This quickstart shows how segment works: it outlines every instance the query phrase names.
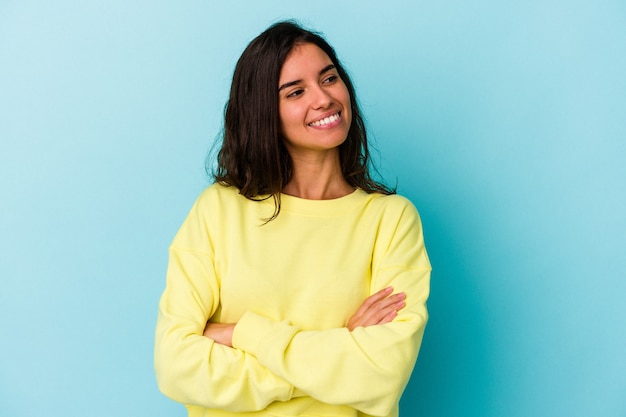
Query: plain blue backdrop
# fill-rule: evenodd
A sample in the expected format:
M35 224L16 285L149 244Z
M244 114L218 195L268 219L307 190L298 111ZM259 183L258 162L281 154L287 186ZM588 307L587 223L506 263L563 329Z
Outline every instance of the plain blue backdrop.
M475 1L343 1L335 3L280 1L61 1L0 0L0 416L185 416L184 408L162 396L156 387L152 363L153 335L158 299L163 288L168 245L197 195L209 181L203 171L204 158L218 133L234 64L247 43L273 21L293 17L326 34L353 76L370 129L381 174L415 203L422 215L433 270L430 322L418 362L401 404L403 416L443 417L626 416L626 3L622 1L531 0L523 2Z

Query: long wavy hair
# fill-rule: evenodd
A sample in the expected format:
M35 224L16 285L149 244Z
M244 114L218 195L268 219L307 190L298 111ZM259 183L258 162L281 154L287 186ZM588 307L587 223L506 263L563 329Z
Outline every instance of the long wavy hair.
M346 139L339 147L341 168L344 178L350 185L371 193L392 194L396 191L373 179L370 174L370 163L367 136L364 121L359 108L353 83L338 59L334 50L321 35L303 28L297 22L289 20L273 24L248 45L237 62L233 76L229 99L226 105L222 145L217 156L217 168L213 173L215 181L225 185L238 187L240 194L254 201L273 197L275 205L274 213L267 221L273 220L280 212L280 198L283 188L291 179L293 172L292 160L285 146L280 127L278 86L280 71L286 59L295 46L306 43L314 44L327 54L347 88L351 101L352 122Z

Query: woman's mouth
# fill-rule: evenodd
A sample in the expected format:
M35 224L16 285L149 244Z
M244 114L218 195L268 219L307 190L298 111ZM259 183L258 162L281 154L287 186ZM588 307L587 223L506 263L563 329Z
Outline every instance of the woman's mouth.
M329 127L335 125L340 119L340 112L336 113L316 121L309 123L308 125L312 127Z

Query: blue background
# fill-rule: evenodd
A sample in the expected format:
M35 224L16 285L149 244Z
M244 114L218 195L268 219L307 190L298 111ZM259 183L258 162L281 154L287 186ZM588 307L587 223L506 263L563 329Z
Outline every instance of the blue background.
M431 319L416 369L402 401L403 416L445 417L472 416L626 416L626 218L626 3L622 1L531 0L523 2L475 1L344 1L332 3L281 1L61 1L0 0L0 416L185 416L184 408L159 394L152 369L152 345L158 298L163 288L168 245L197 195L209 183L203 172L204 158L219 131L233 65L247 43L271 22L292 16L325 33L354 77L377 153L381 173L415 203L422 215L433 267Z

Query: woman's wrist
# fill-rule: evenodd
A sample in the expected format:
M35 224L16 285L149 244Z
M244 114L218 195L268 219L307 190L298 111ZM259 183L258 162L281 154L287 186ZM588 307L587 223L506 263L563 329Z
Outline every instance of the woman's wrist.
M203 335L207 337L217 343L230 347L232 347L232 337L235 325L236 324L222 323L218 323L208 322L204 330Z

